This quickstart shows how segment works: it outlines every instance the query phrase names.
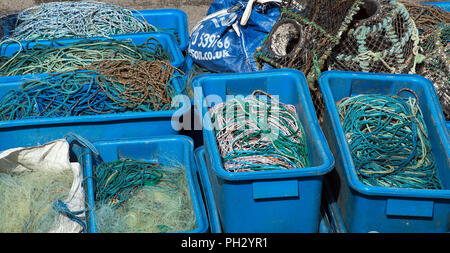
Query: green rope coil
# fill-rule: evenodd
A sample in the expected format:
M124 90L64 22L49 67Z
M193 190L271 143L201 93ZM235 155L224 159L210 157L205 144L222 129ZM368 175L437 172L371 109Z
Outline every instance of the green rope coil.
M244 99L238 97L230 100L225 103L218 104L210 109L210 113L220 153L222 157L225 170L232 172L256 171L301 168L309 166L308 153L306 142L306 135L302 125L299 120L294 106L284 104L275 99L271 96L261 91L255 91L251 96ZM266 95L257 97L253 96L259 93Z
M359 179L365 184L370 186L404 188L429 189L442 189L442 185L437 175L434 157L431 151L431 145L428 139L428 133L417 99L383 95L369 94L371 95L359 95L352 97L347 97L336 103L344 132Z
M0 55L0 76L11 76L41 73L64 72L72 71L78 68L84 67L96 62L104 60L130 60L135 61L172 60L170 54L165 50L160 42L155 37L149 37L144 44L135 44L130 40L121 40L107 39L103 40L95 39L84 39L79 41L66 43L53 41L49 44L37 44L33 46L29 46L30 42L24 43L9 40L1 42L2 50L2 55L4 55L8 47L18 43L21 49L9 57Z

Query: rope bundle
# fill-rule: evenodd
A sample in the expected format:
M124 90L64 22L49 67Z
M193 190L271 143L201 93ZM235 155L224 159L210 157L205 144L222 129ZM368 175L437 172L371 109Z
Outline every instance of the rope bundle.
M117 207L141 189L144 185L155 185L163 178L163 174L157 163L140 161L129 159L123 159L111 162L103 162L95 168L94 173L95 182L94 184L95 200L102 204L108 205L113 207Z
M376 95L359 95L354 97L347 97L338 102L337 106L343 128L351 153L359 179L365 184L372 186L406 188L431 189L441 189L442 185L436 174L436 166L430 143L426 126L420 109L415 98L404 98L396 96Z
M210 109L211 119L215 129L215 133L220 153L223 159L224 169L231 172L237 172L271 170L301 168L307 167L309 165L305 134L301 122L298 120L294 106L284 104L276 100L272 96L262 97L255 97L255 95L261 91L255 91L250 97L243 99L239 98L235 98L224 103L218 104Z
M98 63L86 69L97 67L98 71L90 70L80 70L56 74L37 80L31 80L24 83L19 89L11 90L0 99L0 120L11 120L60 117L105 114L105 113L144 112L159 110L169 110L171 106L169 98L176 94L172 81L179 76L174 74L174 69L168 63L156 62L149 62L125 63L121 61L114 66L110 64L114 61L107 61L102 63ZM121 71L129 74L118 80L113 79L119 74L113 71ZM113 74L112 78L101 73L106 73L105 67L112 67L108 71ZM140 74L140 78L130 83L130 79ZM156 95L153 89L163 93ZM148 90L145 94L140 94L144 90Z
M156 38L150 37L146 42L138 45L128 40L120 40L108 39L104 40L92 39L85 39L80 41L64 43L53 41L49 45L39 44L29 47L29 43L23 44L19 42L3 41L0 45L3 45L3 55L9 46L19 43L21 49L10 57L5 56L0 56L0 76L9 76L41 73L64 72L71 71L105 59L116 60L141 60L145 61L160 60L171 60L168 53Z
M157 30L156 28L143 20L134 16L132 11L112 4L92 1L85 1L81 2L54 2L46 3L26 9L17 15L17 24L12 34L9 38L17 40L51 39L77 37L107 37L111 35L131 33L149 32Z

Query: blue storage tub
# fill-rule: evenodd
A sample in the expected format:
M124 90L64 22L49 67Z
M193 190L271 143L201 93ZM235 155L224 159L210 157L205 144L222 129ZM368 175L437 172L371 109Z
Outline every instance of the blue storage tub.
M176 38L177 43L181 51L185 51L188 47L189 43L189 32L187 15L184 11L177 9L153 9L151 10L143 10L133 11L133 14L137 17L142 17L149 23L160 29L173 34Z
M196 105L204 119L203 126L203 134L207 161L211 166L207 169L223 230L225 233L242 232L304 232L317 233L320 219L320 207L322 180L323 176L333 168L334 160L318 122L305 78L302 72L290 69L277 69L275 70L245 73L223 74L207 74L199 76L193 80L193 87L201 89L203 96L194 97ZM306 133L306 139L311 167L287 170L233 173L224 170L206 104L208 95L216 95L224 101L226 95L249 95L255 90L262 90L273 95L278 95L281 102L294 105Z
M416 75L382 74L335 71L328 71L321 74L319 81L326 107L324 118L323 129L331 149L336 159L335 172L338 175L329 181L335 196L347 231L352 233L357 232L446 232L450 230L450 158L449 160L450 146L444 123L444 119L441 107L432 83L423 77ZM361 183L358 179L338 114L336 106L336 102L345 97L354 96L361 94L378 94L395 95L401 88L408 88L414 91L419 98L419 105L423 113L425 122L429 132L429 138L436 161L438 173L445 189L441 190L406 189L379 187L371 187Z
M211 182L208 177L207 170L208 167L204 148L203 146L195 149L195 157L201 185L202 190L205 196L205 202L209 220L210 232L213 233L222 233L221 225L213 195ZM333 226L330 222L329 214L325 212L327 210L323 210L321 219L319 227L319 233L336 233ZM325 209L328 206L324 206Z
M158 135L175 134L179 134L177 118L183 115L190 110L190 101L182 101L178 109L164 111L142 112L133 112L79 116L52 118L30 119L6 121L0 121L0 151L10 148L17 147L24 147L40 145L55 139L63 138L67 133L73 133L82 136L91 141L135 138L139 137L144 138ZM37 74L35 75L29 75L9 77L0 77L0 99L10 90L18 89L25 79L30 78L42 78L49 74ZM184 85L184 80L180 77L173 80L173 84L178 94Z
M198 148L194 151L196 164L200 180L202 190L204 194L206 208L208 216L210 231L212 233L222 233L222 230L216 204L215 205L211 182L209 179L207 169L208 168L205 151L203 146Z
M125 35L117 35L111 36L112 39L121 40L131 40L135 44L140 44L145 43L148 39L153 38L159 41L164 49L167 50L171 58L170 61L172 66L179 68L183 66L184 61L184 57L182 53L171 35L163 32L154 32L150 33L144 33ZM27 42L25 41L21 42L23 47L27 46L27 47L31 48L37 44L50 45L57 47L60 46L57 44L71 43L84 40L86 39L82 38L74 38L72 39L64 39L54 40L54 42L46 40L40 40L36 42ZM21 49L21 45L19 43L11 42L5 42L1 47L1 55L8 56L12 56L18 52ZM100 37L98 38L92 38L90 39L106 40L109 38Z
M173 39L178 43L176 43L180 50L185 51L189 44L189 36L187 15L184 11L177 9L154 9L152 10L133 10L132 12L135 17L145 20L152 25L173 36ZM6 36L10 35L14 27L11 27L11 24L15 25L17 18L17 14L13 14L6 17L4 24L4 35ZM127 37L146 33L135 33L133 34L123 34Z
M156 161L163 164L167 162L172 163L175 161L185 166L187 180L189 187L189 191L196 217L197 226L194 230L188 231L182 231L182 233L206 233L209 227L204 204L201 194L194 164L193 144L191 139L187 137L179 135L173 136L169 135L149 138L140 138L124 140L110 140L98 142L93 142L92 144L98 152L103 161L107 162L117 160L121 158L130 158L145 161ZM94 155L90 149L86 148L83 153L82 166L87 172L86 177L88 205L91 206L88 217L88 228L90 233L97 233L95 210L95 204L93 182L92 176L95 163L93 159Z

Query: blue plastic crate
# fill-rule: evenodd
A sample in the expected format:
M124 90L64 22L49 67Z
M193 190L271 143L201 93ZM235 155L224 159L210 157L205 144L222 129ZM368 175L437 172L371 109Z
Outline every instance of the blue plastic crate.
M185 114L191 108L183 106L186 104L190 105L189 101L182 101L178 109L164 111L142 112L133 112L79 116L52 118L30 119L7 121L0 121L0 151L14 147L24 147L40 145L52 140L62 138L69 133L77 134L91 141L95 141L115 139L142 138L160 135L173 134L179 134L176 118ZM9 77L0 77L0 99L10 90L19 88L26 78L38 78L47 76L49 74L38 74L34 75L29 75ZM173 85L178 94L184 85L182 77L174 79Z
M327 173L332 169L334 161L318 122L305 78L302 72L290 69L277 69L268 71L228 74L205 74L194 79L192 87L201 89L203 96L195 96L195 102L201 110L201 114L204 118L203 127L204 144L206 153L207 161L210 165L208 173L222 225L223 231L227 233L238 232L306 232L317 233L320 219L320 205L322 181L323 175ZM208 95L216 95L224 101L226 95L249 95L255 90L262 90L273 95L278 95L281 102L294 105L300 120L304 127L311 166L307 168L285 170L233 173L224 170L213 130L211 120L206 105L208 101L204 101Z
M150 138L142 138L123 140L115 140L96 142L91 143L98 152L103 161L107 162L117 160L121 158L130 158L145 161L156 161L162 164L177 162L185 166L187 180L189 187L189 191L196 217L197 226L194 230L188 231L182 231L182 233L206 233L209 227L207 217L195 168L193 144L191 139L187 137L179 135L173 136L168 135ZM92 175L95 164L93 157L95 155L87 147L83 152L82 167L87 170L86 179L88 204L91 208L88 217L88 228L90 233L97 233L96 223L93 181Z
M146 21L152 25L160 29L166 33L173 35L173 39L177 42L177 46L183 51L185 51L189 44L189 36L187 15L184 11L177 9L155 9L151 10L136 10L132 11L133 15L136 17ZM4 28L4 36L10 35L13 29L17 19L17 14L7 15L3 22ZM132 34L123 34L127 37L147 33L136 33ZM13 27L10 27L12 23Z
M189 45L189 32L187 15L184 11L177 9L155 9L151 10L146 10L132 11L136 17L141 17L141 14L145 20L156 27L170 33L174 34L177 39L177 42L181 51L185 51Z
M346 228L348 232L447 232L450 228L449 212L450 208L450 146L445 128L442 110L432 83L423 77L416 75L379 74L337 71L326 71L318 78L326 106L326 111L324 116L323 129L331 149L336 159L335 172L339 175L330 181ZM445 190L402 189L382 187L371 187L361 183L358 179L337 111L336 102L345 97L354 96L361 94L378 94L395 95L401 88L409 88L416 93L419 99L419 105L423 113L425 122L429 132L429 138L437 165L437 170Z
M199 172L200 181L205 198L206 210L207 210L210 230L211 233L223 233L221 226L216 204L215 205L211 182L209 179L207 169L208 168L207 164L205 151L203 146L196 149L194 153L195 153L195 158L198 174Z
M125 35L117 35L111 36L112 39L121 40L130 40L136 44L141 44L146 42L149 38L153 38L158 40L161 44L164 49L167 50L171 58L170 61L172 66L179 68L183 65L184 61L184 57L182 53L171 35L163 32L153 32L151 33L145 33ZM47 40L41 40L37 42L22 42L23 46L32 47L36 45L36 44L51 45L58 47L58 44L71 43L84 40L83 38L75 38L73 39L64 39L54 40L59 43L53 43ZM8 43L2 45L0 53L5 56L12 56L16 53L21 49L21 45L17 43ZM94 39L103 40L107 40L107 38L101 37Z
M205 197L205 202L210 224L210 233L222 233L221 225L213 195L211 182L208 177L207 170L208 167L204 148L203 146L195 149L195 156L197 167L198 172L200 177L200 181ZM331 220L327 212L323 211L319 227L319 233L335 233L334 227L330 222ZM326 208L329 206L323 206Z

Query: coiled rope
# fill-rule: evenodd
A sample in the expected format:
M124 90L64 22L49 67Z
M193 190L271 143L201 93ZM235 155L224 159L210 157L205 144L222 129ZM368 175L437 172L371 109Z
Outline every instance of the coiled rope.
M172 107L170 98L178 94L173 83L174 79L181 77L167 62L153 61L129 62L117 61L98 62L84 70L53 74L41 79L27 81L18 89L10 90L0 100L0 120L11 120L78 116L103 114L110 113L139 112L145 112L159 110L168 110ZM118 72L123 73L121 77ZM111 76L104 75L109 73Z
M436 173L436 164L431 149L431 145L428 139L428 132L417 99L383 95L369 94L371 95L359 95L352 97L347 97L338 102L337 106L344 132L359 179L365 184L370 186L427 189L441 189L442 185Z
M210 109L210 113L220 153L223 159L224 169L231 172L237 172L271 170L302 168L307 167L309 164L305 133L303 127L296 114L295 106L284 104L274 98L270 95L261 91L255 91L252 95L244 99L237 97L230 100L225 103L221 103L216 105ZM256 97L259 94L265 95Z
M91 1L73 2L54 2L46 3L26 9L18 14L16 27L8 38L18 40L55 39L62 38L85 37L107 37L111 35L133 33L138 33L155 31L158 29L141 18L135 16L131 10L107 3Z
M108 39L104 40L92 39L84 39L79 41L66 43L53 41L47 45L38 43L31 47L30 42L24 43L9 40L1 42L0 46L3 46L2 55L4 55L9 46L13 46L17 42L20 46L21 50L17 51L12 57L0 56L0 75L5 76L10 76L41 73L63 72L72 71L78 68L87 66L93 63L107 59L112 60L140 60L144 61L163 60L172 60L169 54L155 37L149 37L144 44L135 44L129 40L120 40Z

